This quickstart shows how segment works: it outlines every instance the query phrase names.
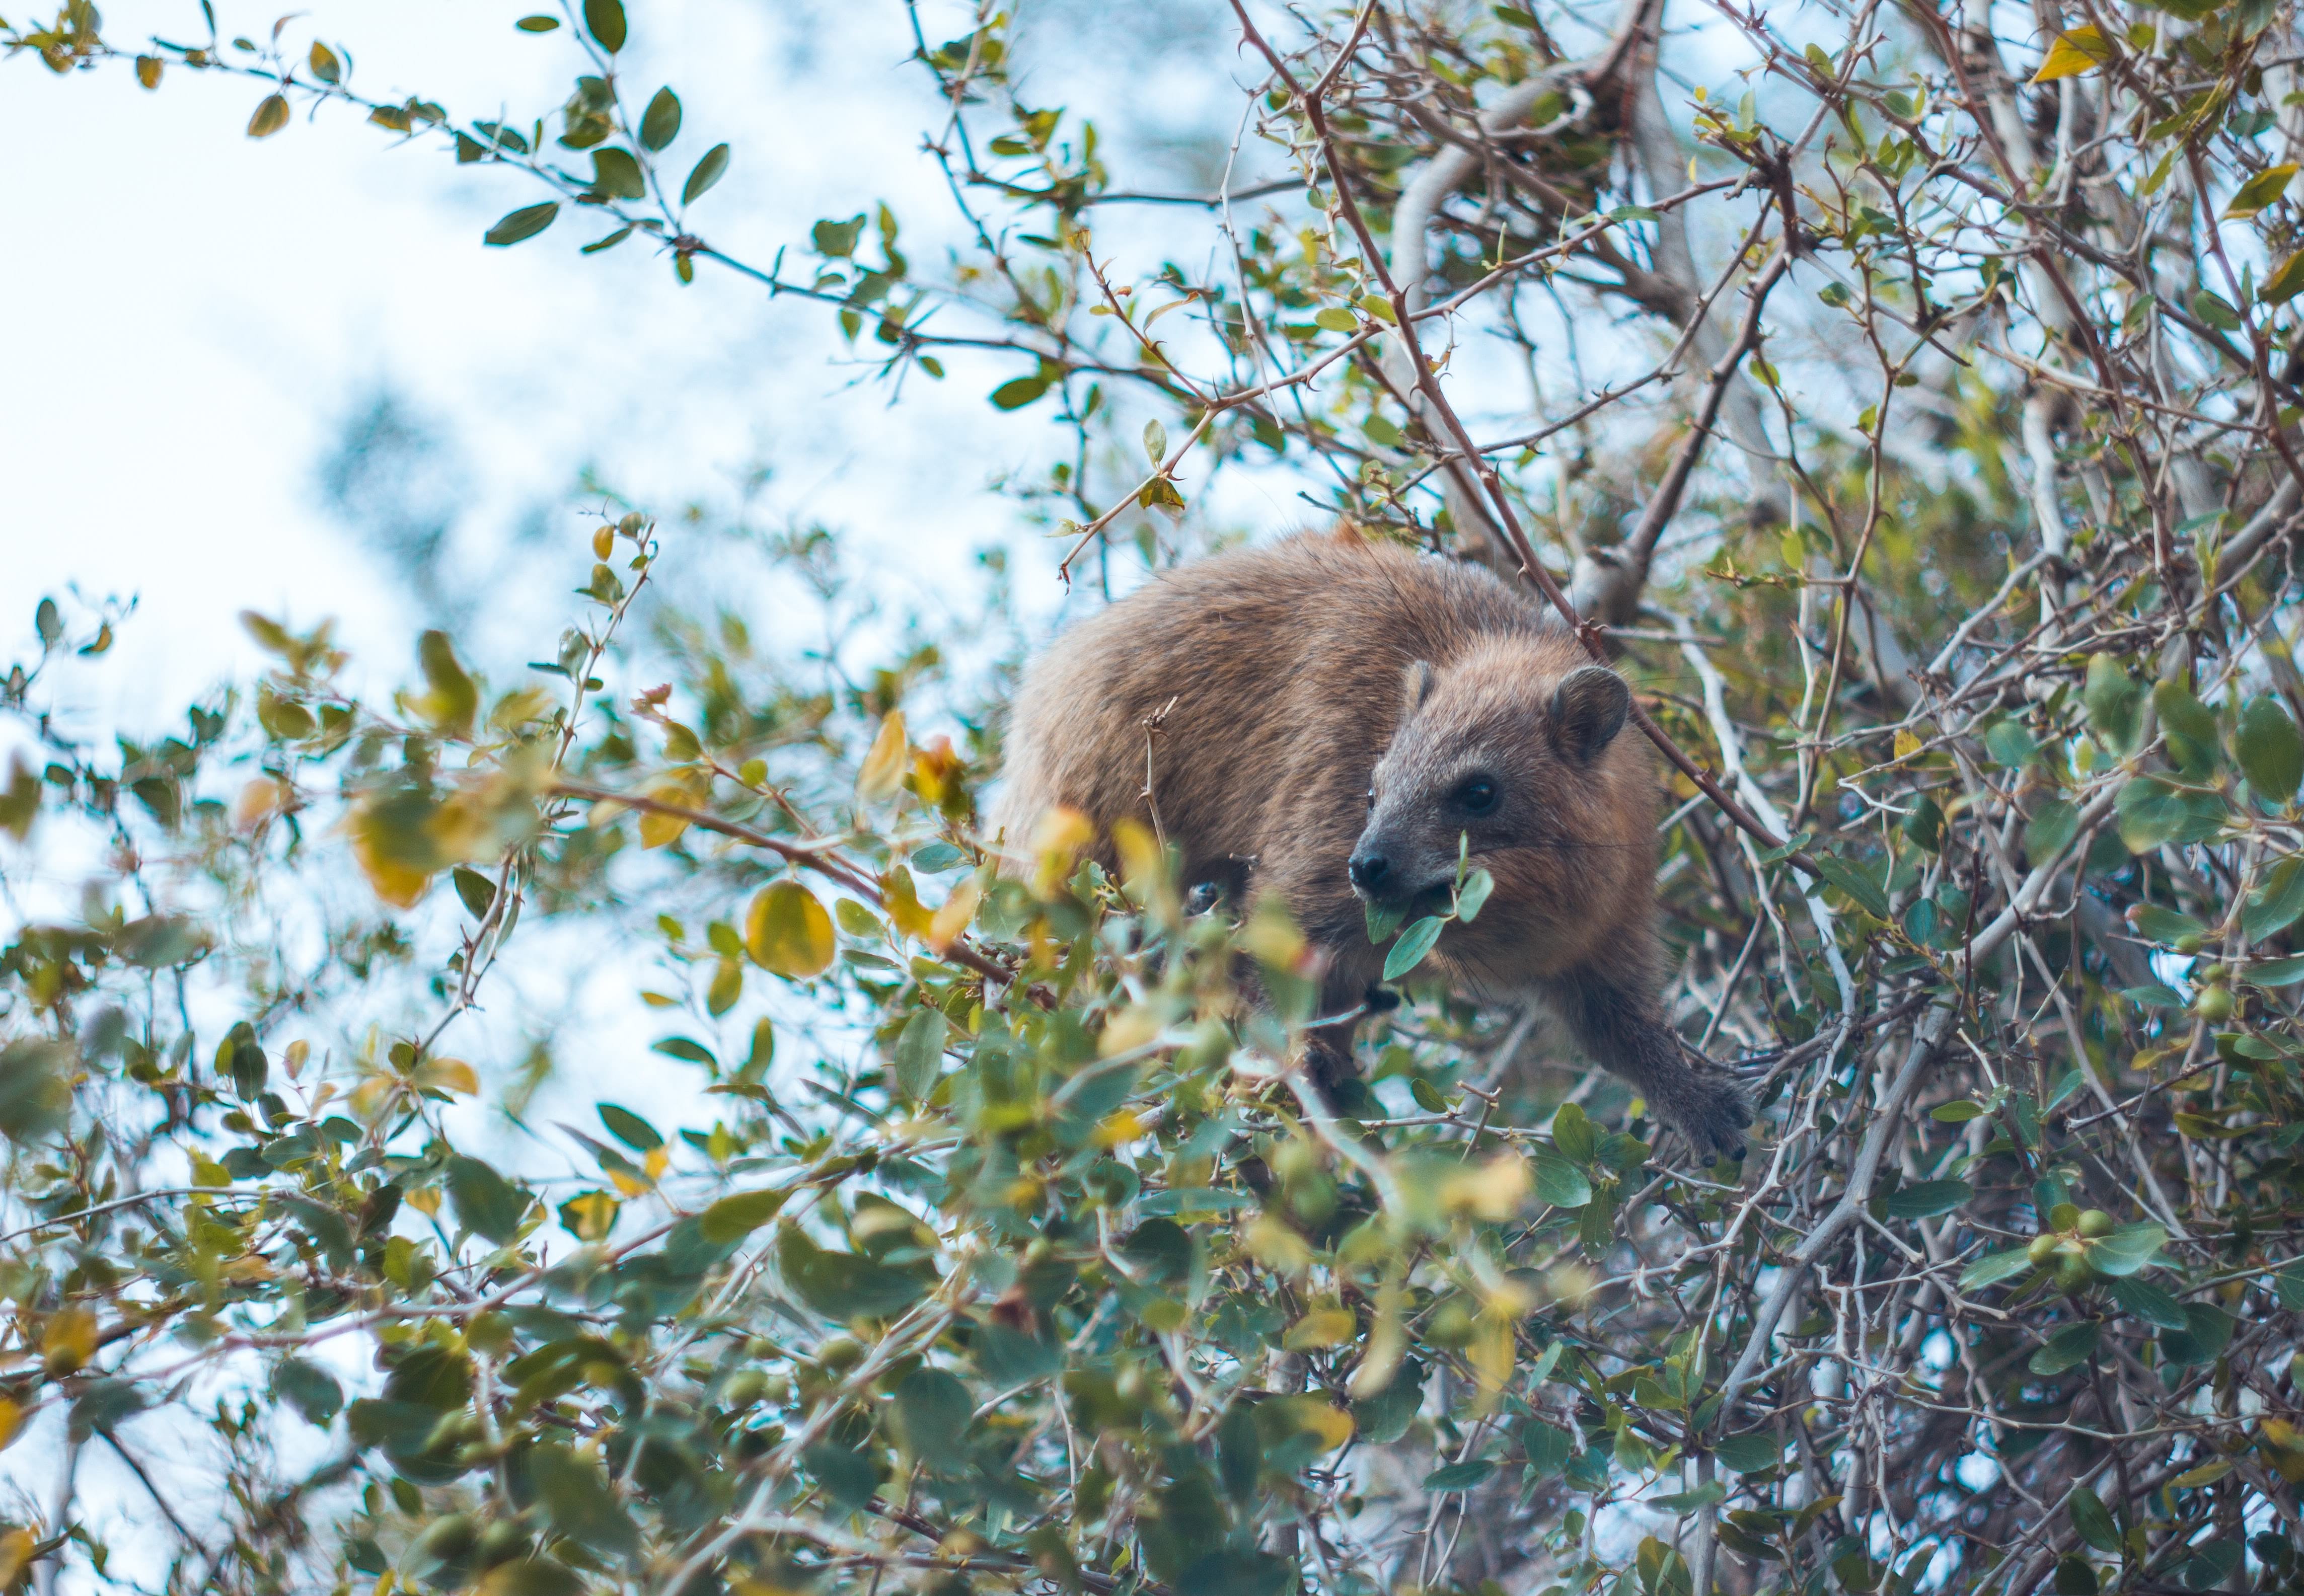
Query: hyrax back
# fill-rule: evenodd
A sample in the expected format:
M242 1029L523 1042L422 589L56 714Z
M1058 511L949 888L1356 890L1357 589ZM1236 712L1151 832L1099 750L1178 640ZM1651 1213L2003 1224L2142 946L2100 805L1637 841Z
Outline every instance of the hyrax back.
M1005 788L995 822L1020 852L1040 815L1059 804L1084 812L1105 839L1122 818L1154 823L1182 855L1187 880L1280 895L1326 958L1323 1013L1352 1013L1380 976L1384 953L1367 939L1364 899L1444 909L1462 840L1496 886L1475 924L1447 928L1434 959L1452 979L1482 995L1547 999L1599 1063L1623 1076L1702 1150L1737 1150L1749 1112L1724 1079L1692 1069L1656 1014L1657 953L1652 919L1656 781L1639 739L1622 736L1626 689L1529 603L1487 571L1339 532L1207 558L1168 573L1063 632L1028 671L1013 711ZM1349 1020L1324 1038L1349 1068Z

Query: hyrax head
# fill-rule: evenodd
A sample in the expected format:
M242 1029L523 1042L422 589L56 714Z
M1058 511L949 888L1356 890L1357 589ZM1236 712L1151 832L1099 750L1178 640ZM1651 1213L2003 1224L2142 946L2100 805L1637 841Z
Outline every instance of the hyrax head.
M1517 898L1528 909L1557 913L1573 907L1558 899L1585 874L1571 857L1621 830L1606 758L1630 713L1630 692L1615 671L1593 663L1560 671L1556 656L1523 646L1498 644L1472 650L1441 669L1418 660L1404 673L1401 724L1371 775L1367 821L1347 863L1352 887L1363 899L1402 908L1444 911L1462 848L1495 875L1500 906Z

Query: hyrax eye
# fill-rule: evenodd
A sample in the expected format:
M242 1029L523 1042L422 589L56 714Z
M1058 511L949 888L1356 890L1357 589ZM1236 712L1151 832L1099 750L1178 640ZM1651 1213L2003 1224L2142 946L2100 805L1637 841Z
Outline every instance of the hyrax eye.
M1499 794L1495 782L1486 777L1475 777L1463 783L1453 795L1455 805L1466 813L1477 816L1490 814L1497 807Z
M1372 784L1367 791L1366 798L1368 806L1372 812L1376 803L1376 794Z

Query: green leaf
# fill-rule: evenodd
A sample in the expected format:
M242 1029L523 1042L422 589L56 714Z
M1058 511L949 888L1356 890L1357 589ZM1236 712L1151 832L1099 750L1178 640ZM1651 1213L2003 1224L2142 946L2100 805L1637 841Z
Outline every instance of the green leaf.
M1572 1209L1582 1207L1592 1200L1594 1191L1585 1172L1553 1149L1538 1144L1530 1147L1529 1156L1535 1195L1539 1202L1557 1208Z
M449 1158L445 1172L449 1196L457 1221L464 1229L501 1246L509 1242L516 1233L531 1201L528 1193L507 1181L488 1164L463 1154Z
M2286 804L2294 797L2304 776L2304 739L2285 706L2270 694L2253 697L2241 708L2233 739L2233 752L2240 767L2258 797L2276 804Z
M452 872L452 879L457 896L475 919L484 921L494 904L496 890L495 882L487 876L466 866L458 866Z
M860 1317L882 1317L902 1311L923 1297L935 1282L931 1272L894 1268L859 1255L820 1249L797 1229L787 1225L778 1242L778 1266L784 1281L813 1310L829 1319L843 1322Z
M2304 855L2291 854L2278 859L2242 902L2241 932L2252 944L2258 942L2287 928L2304 913Z
M2160 681L2152 690L2153 704L2165 738L2170 757L2182 773L2201 781L2214 775L2222 764L2221 739L2215 715L2180 681Z
M604 49L614 55L623 48L627 38L627 23L624 9L620 0L584 0L582 10L587 28Z
M1442 916L1427 916L1409 925L1388 953L1383 967L1382 978L1387 981L1398 979L1416 968L1432 950L1446 923Z
M684 206L695 201L719 182L726 171L730 159L730 146L724 142L714 146L697 163L683 187L681 202Z
M1486 1479L1495 1469L1494 1460L1474 1459L1448 1465L1429 1473L1421 1482L1426 1490L1442 1492L1464 1490Z
M1690 1490L1647 1499L1642 1505L1682 1516L1698 1511L1702 1507L1725 1500L1726 1490L1721 1482L1715 1480L1702 1482Z
M2103 1287L2107 1296L2125 1312L2163 1329L2183 1330L2188 1324L2181 1304L2173 1296L2156 1285L2140 1277L2119 1277L2107 1279Z
M2088 1264L2099 1275L2116 1277L2131 1275L2154 1263L2166 1240L2166 1233L2160 1225L2148 1221L2116 1229L2108 1235L2088 1244Z
M1841 856L1827 853L1816 856L1817 873L1827 882L1875 917L1885 921L1890 916L1888 900L1878 882L1868 874Z
M2219 296L2203 289L2191 296L2190 306L2191 310L2212 327L2224 332L2237 331L2244 325L2241 317Z
M2051 799L2038 806L2028 823L2024 840L2027 857L2035 868L2046 864L2062 853L2077 833L2079 815L2075 806L2063 799Z
M651 1044L651 1050L665 1056L709 1068L716 1067L717 1060L710 1051L690 1038L681 1036L673 1036L660 1040Z
M894 1393L897 1432L907 1450L934 1471L949 1473L964 1465L963 1438L972 1418L974 1403L966 1386L954 1375L942 1369L921 1367L906 1376Z
M326 1427L343 1406L342 1387L332 1374L317 1364L293 1357L284 1360L273 1372L272 1391L294 1407L310 1424Z
M616 1139L636 1151L646 1153L664 1145L665 1138L644 1119L614 1103L601 1102L596 1110L604 1125Z
M1929 1118L1942 1123L1961 1123L1982 1116L1988 1111L1983 1105L1969 1100L1961 1099L1939 1105L1931 1110Z
M1520 1432L1529 1470L1539 1480L1551 1478L1560 1473L1576 1448L1576 1443L1567 1431L1555 1425L1538 1420L1532 1419L1521 1426Z
M621 1557L637 1549L640 1539L637 1526L596 1466L563 1443L549 1441L537 1445L527 1456L527 1473L553 1529L599 1552Z
M637 157L630 151L618 147L605 146L590 151L594 172L591 192L594 197L608 199L638 199L645 197L646 186Z
M1721 1438L1713 1448L1714 1454L1722 1464L1739 1474L1752 1474L1775 1467L1782 1457L1782 1443L1774 1431L1755 1431L1749 1433Z
M1598 1134L1588 1117L1579 1104L1569 1102L1562 1105L1555 1112L1550 1128L1553 1144L1562 1154L1578 1165L1588 1163L1596 1154L1598 1144Z
M2243 968L2240 978L2249 984L2266 989L2286 986L2304 980L2304 956L2258 961Z
M1963 1293L1975 1291L2025 1272L2032 1267L2026 1248L2016 1248L1979 1258L1966 1267L1960 1279L1959 1288Z
M2110 1554L2122 1550L2122 1541L2117 1526L2102 1499L2088 1486L2074 1487L2068 1499L2067 1507L2074 1530L2086 1543L2098 1551Z
M2132 778L2121 790L2114 806L2122 840L2132 855L2148 852L2164 843L2196 843L2211 839L2224 825L2227 814L2223 801L2215 793L2184 790L2156 774Z
M659 89L648 105L640 123L639 139L642 147L651 152L658 152L667 148L677 137L682 121L682 107L677 97L668 86Z
M2091 729L2105 747L2115 754L2132 751L2138 732L2142 685L2130 675L2120 659L2109 653L2090 655L2082 697Z
M1952 1212L1974 1197L1976 1189L1968 1181L1958 1179L1941 1179L1907 1184L1888 1195L1882 1203L1884 1213L1893 1219L1919 1220Z
M2304 1259L2285 1265L2274 1274L2273 1281L2275 1295L2282 1306L2292 1312L2304 1312Z
M942 1070L944 1046L950 1025L940 1012L924 1007L909 1018L900 1033L893 1051L892 1067L897 1086L906 1099L918 1103L926 1101Z
M2136 907L2130 916L2137 931L2147 940L2172 946L2186 937L2207 938L2208 929L2198 919L2159 906L2147 904Z
M1368 938L1372 946L1380 946L1398 931L1405 916L1405 911L1402 908L1371 899L1364 904L1364 916Z
M486 232L484 241L487 245L501 247L517 243L537 235L551 225L560 208L558 202L554 201L524 207L507 214Z
M522 17L516 21L515 26L521 30L536 33L547 32L557 29L561 24L559 17L538 13Z
M2187 1322L2185 1330L2164 1330L2157 1340L2164 1360L2181 1366L2212 1364L2229 1345L2238 1322L2224 1310L2207 1304L2185 1304L2183 1310Z
M2041 1376L2054 1376L2062 1373L2092 1356L2101 1338L2101 1322L2087 1321L2060 1328L2029 1359L2028 1365L2031 1372Z
M1469 924L1475 920L1494 890L1494 878L1487 869L1476 866L1470 871L1456 895L1455 916L1460 922Z
M1020 409L1036 401L1046 393L1051 384L1047 377L1036 374L1031 376L1015 378L1003 384L991 393L990 401L995 408L1004 411Z

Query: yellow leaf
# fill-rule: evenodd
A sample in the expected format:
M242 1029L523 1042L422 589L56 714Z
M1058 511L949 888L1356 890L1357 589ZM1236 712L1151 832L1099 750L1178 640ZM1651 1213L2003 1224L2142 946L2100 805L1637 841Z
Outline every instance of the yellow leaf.
M1356 1318L1351 1311L1339 1305L1315 1309L1307 1313L1284 1333L1283 1346L1286 1351L1302 1351L1338 1346L1350 1339L1356 1327Z
M1388 1279L1378 1293L1376 1319L1360 1364L1353 1374L1349 1389L1354 1399L1372 1397L1389 1386L1404 1355L1405 1340L1401 1312L1403 1294L1397 1276Z
M2031 81L2037 83L2080 75L2096 69L2112 57L2113 50L2097 27L2089 24L2058 36Z
M2226 219L2246 219L2255 216L2281 198L2299 166L2291 163L2272 166L2250 179L2239 189L2224 213Z
M1308 1271L1314 1258L1310 1247L1302 1237L1281 1220L1268 1213L1259 1215L1244 1231L1244 1239L1251 1254L1268 1268L1291 1276L1300 1276Z
M412 1078L419 1087L468 1096L478 1094L479 1084L475 1071L469 1063L452 1058L438 1058L426 1060L414 1073Z
M2231 1471L2234 1464L2231 1458L2218 1458L2177 1475L2168 1483L2171 1489L2189 1489L2212 1482Z
M12 1399L0 1396L0 1449L4 1449L14 1440L21 1431L26 1415L24 1407ZM0 1575L0 1588L4 1588L6 1577Z
M1478 1375L1484 1406L1501 1392L1513 1370L1515 1341L1512 1324L1508 1319L1483 1314L1465 1355Z
M898 865L882 881L884 903L891 920L901 933L916 938L926 938L933 922L933 915L919 903L914 883L907 869Z
M959 939L972 919L980 899L980 891L974 880L965 880L952 891L946 900L935 913L925 939L935 950L940 953L947 950Z
M2266 1416L2260 1421L2261 1431L2257 1442L2257 1449L2290 1483L2304 1482L2304 1436L2284 1421Z
M423 898L432 876L430 872L419 870L395 857L391 840L384 834L383 827L370 815L355 821L351 843L354 858L378 898L394 908L411 909Z
M1036 894L1043 898L1051 897L1072 874L1078 854L1094 840L1094 826L1085 813L1060 805L1045 813L1036 825L1029 845L1035 866L1033 882Z
M1526 1162L1516 1154L1507 1152L1478 1167L1461 1167L1446 1178L1441 1194L1443 1207L1452 1212L1467 1212L1478 1219L1493 1221L1507 1220L1518 1212L1530 1189L1530 1175Z
M653 849L665 846L677 840L688 827L689 823L682 817L650 811L642 814L637 826L643 849Z
M857 785L858 797L865 802L878 802L892 797L897 790L909 764L910 747L902 711L892 711L883 721L860 770Z
M1114 1111L1098 1124L1091 1138L1097 1145L1107 1148L1122 1145L1140 1138L1147 1131L1147 1125L1133 1110L1123 1109Z
M1894 757L1899 760L1906 759L1921 751L1923 746L1919 739L1909 730L1899 730L1893 739Z
M1114 827L1113 840L1120 859L1122 879L1139 901L1142 901L1165 877L1165 856L1153 832L1133 820L1123 820Z
M652 1189L651 1184L635 1173L610 1167L606 1172L607 1178L624 1196L635 1198L644 1195Z
M14 1583L29 1566L38 1541L30 1529L19 1527L0 1534L0 1589L4 1589Z
M1151 1004L1134 1004L1122 1010L1107 1022L1099 1042L1099 1052L1105 1057L1114 1057L1148 1043L1159 1034L1165 1023L1165 1009Z
M291 794L285 784L274 777L261 777L249 782L239 794L234 805L234 821L239 829L250 832L286 809Z
M1267 892L1259 898L1241 934L1241 944L1260 962L1269 967L1287 971L1296 970L1308 953L1308 942L1280 898Z
M1292 1427L1318 1439L1323 1452L1335 1450L1351 1439L1354 1427L1351 1414L1318 1397L1300 1395L1270 1398L1266 1406L1277 1409Z
M560 1212L563 1225L581 1241L596 1242L605 1238L613 1229L621 1205L605 1192L595 1190L580 1194L562 1205Z
M441 1194L436 1186L428 1186L409 1191L404 1201L428 1217L436 1217L441 1205Z
M2258 290L2257 300L2266 304L2282 304L2304 291L2304 250L2290 256L2266 278Z
M770 885L756 897L747 916L745 948L754 961L772 973L795 979L812 978L830 966L837 947L829 914L812 893L794 881L781 881Z
M253 114L247 128L247 135L253 139L262 139L275 134L287 124L291 109L284 97L275 93L264 97Z
M93 1313L84 1307L69 1306L50 1317L42 1337L42 1357L47 1372L53 1375L71 1374L82 1368L94 1355L97 1343L97 1323Z

